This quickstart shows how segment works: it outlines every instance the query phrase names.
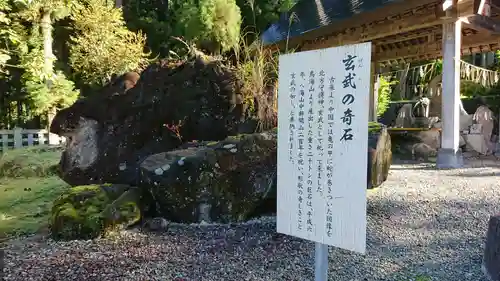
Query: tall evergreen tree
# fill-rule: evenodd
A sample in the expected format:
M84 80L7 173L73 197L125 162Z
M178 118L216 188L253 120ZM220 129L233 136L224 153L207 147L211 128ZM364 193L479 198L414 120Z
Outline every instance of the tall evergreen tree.
M28 46L20 56L21 64L25 71L22 78L25 83L28 94L33 104L32 105L35 114L47 114L49 125L57 109L68 105L74 102L78 95L78 91L75 91L73 82L67 79L65 75L60 71L55 71L54 67L54 63L56 59L53 52L53 25L55 21L66 17L70 14L71 10L78 3L68 0L15 0L17 13L14 15L22 20L27 21L32 28L27 38L24 38Z
M118 9L102 0L89 0L85 5L73 13L72 18L76 32L71 38L69 43L70 47L70 64L72 68L85 83L94 86L100 86L108 82L114 74L122 74L129 71L136 71L146 62L148 54L144 52L144 47L146 38L140 33L135 33L127 29L124 22L121 9Z

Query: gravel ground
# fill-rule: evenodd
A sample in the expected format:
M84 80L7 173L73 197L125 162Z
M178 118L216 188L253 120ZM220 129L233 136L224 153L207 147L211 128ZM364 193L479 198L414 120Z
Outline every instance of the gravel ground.
M313 243L275 233L275 218L269 217L239 225L171 225L165 233L143 233L138 230L125 231L112 238L87 241L56 242L39 237L25 238L10 242L6 250L4 280L145 280L194 280L198 281L213 280L246 280L301 281L313 279ZM410 164L394 164L389 178L383 188L368 194L368 248L365 256L337 249L330 249L330 280L381 280L392 281L415 280L416 276L429 276L431 280L448 281L486 281L480 269L488 217L500 210L500 195L499 189L500 162L494 167L484 167L476 162L473 168L443 171L438 171L424 165Z

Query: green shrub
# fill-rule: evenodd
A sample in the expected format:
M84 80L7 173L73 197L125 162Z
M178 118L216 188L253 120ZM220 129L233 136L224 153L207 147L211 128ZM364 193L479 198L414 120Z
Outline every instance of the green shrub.
M263 44L259 41L254 41L253 45L247 46L242 36L239 47L235 49L236 57L237 58L236 71L238 76L242 81L242 92L244 97L244 101L250 108L252 110L254 106L254 98L255 94L270 94L265 91L268 87L273 88L277 87L278 65L277 54L274 54L268 50L264 49ZM277 111L277 96L275 96L275 102L274 107Z
M240 8L236 5L235 0L190 0L181 4L178 10L178 20L176 28L176 33L182 35L189 41L193 42L212 53L219 53L228 51L238 45L240 37L241 19Z
M379 79L378 92L377 111L377 115L378 117L382 116L389 107L390 105L392 93L392 88L396 83L397 85L397 81L390 81L385 78L386 77L380 76Z
M460 91L462 97L469 97L482 96L487 94L488 93L488 89L479 83L474 82L470 81L462 80L461 83L460 87L461 87Z
M122 74L129 71L135 71L140 70L147 61L148 54L144 53L145 40L147 39L140 33L135 33L127 29L124 22L121 9L117 9L112 6L108 6L101 0L88 0L88 5L79 9L72 16L76 33L76 35L71 37L70 48L70 65L77 75L81 77L89 85L102 85L110 81L114 74Z

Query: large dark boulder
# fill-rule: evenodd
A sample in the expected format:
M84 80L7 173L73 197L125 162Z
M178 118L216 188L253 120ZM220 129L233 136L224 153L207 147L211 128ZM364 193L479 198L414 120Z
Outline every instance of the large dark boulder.
M156 154L149 157L141 164L141 187L149 192L155 206L157 215L179 222L234 222L247 220L265 201L276 201L277 143L276 132L266 132L257 134L243 135L228 138L224 141L189 145L182 149Z
M230 137L222 141L205 143L190 143L179 149L152 155L144 160L141 164L141 187L153 203L154 215L164 217L177 222L232 222L243 221L256 216L276 211L277 144L277 134L271 131L257 134L240 135L236 137ZM368 153L368 180L367 189L378 187L387 179L392 160L391 141L386 127L375 122L369 126Z
M125 84L127 77L121 77L101 90L78 101L70 107L59 112L55 117L51 126L51 132L66 136L68 141L60 162L61 178L71 185L77 185L99 183L111 183L136 184L138 180L138 163L151 154L172 150L189 141L212 141L222 140L231 135L259 132L270 129L276 125L276 116L272 107L273 94L263 93L242 93L243 88L233 69L224 66L220 61L199 57L191 60L179 62L162 61L152 65L145 69L136 83Z

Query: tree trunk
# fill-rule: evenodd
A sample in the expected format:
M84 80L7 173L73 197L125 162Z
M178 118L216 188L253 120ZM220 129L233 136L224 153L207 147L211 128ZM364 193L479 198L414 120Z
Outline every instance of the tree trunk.
M57 113L57 109L55 107L51 107L49 111L47 113L47 130L50 130L50 128L52 121L56 115Z
M54 65L55 57L53 53L53 45L52 47L53 41L52 33L51 16L51 10L43 10L41 20L40 22L43 39L44 66L44 73L46 76L46 86L50 89L52 85L52 80L54 72ZM54 116L54 112L47 112L48 124L48 128L50 128L50 125Z
M168 4L168 0L158 0L160 1L156 1L158 21L164 21L169 20L168 17L168 11L169 13Z
M54 57L52 44L53 42L52 33L51 16L51 12L48 10L43 11L41 21L41 27L43 39L44 64L44 71L47 76L51 78L53 72L53 68L55 57Z

